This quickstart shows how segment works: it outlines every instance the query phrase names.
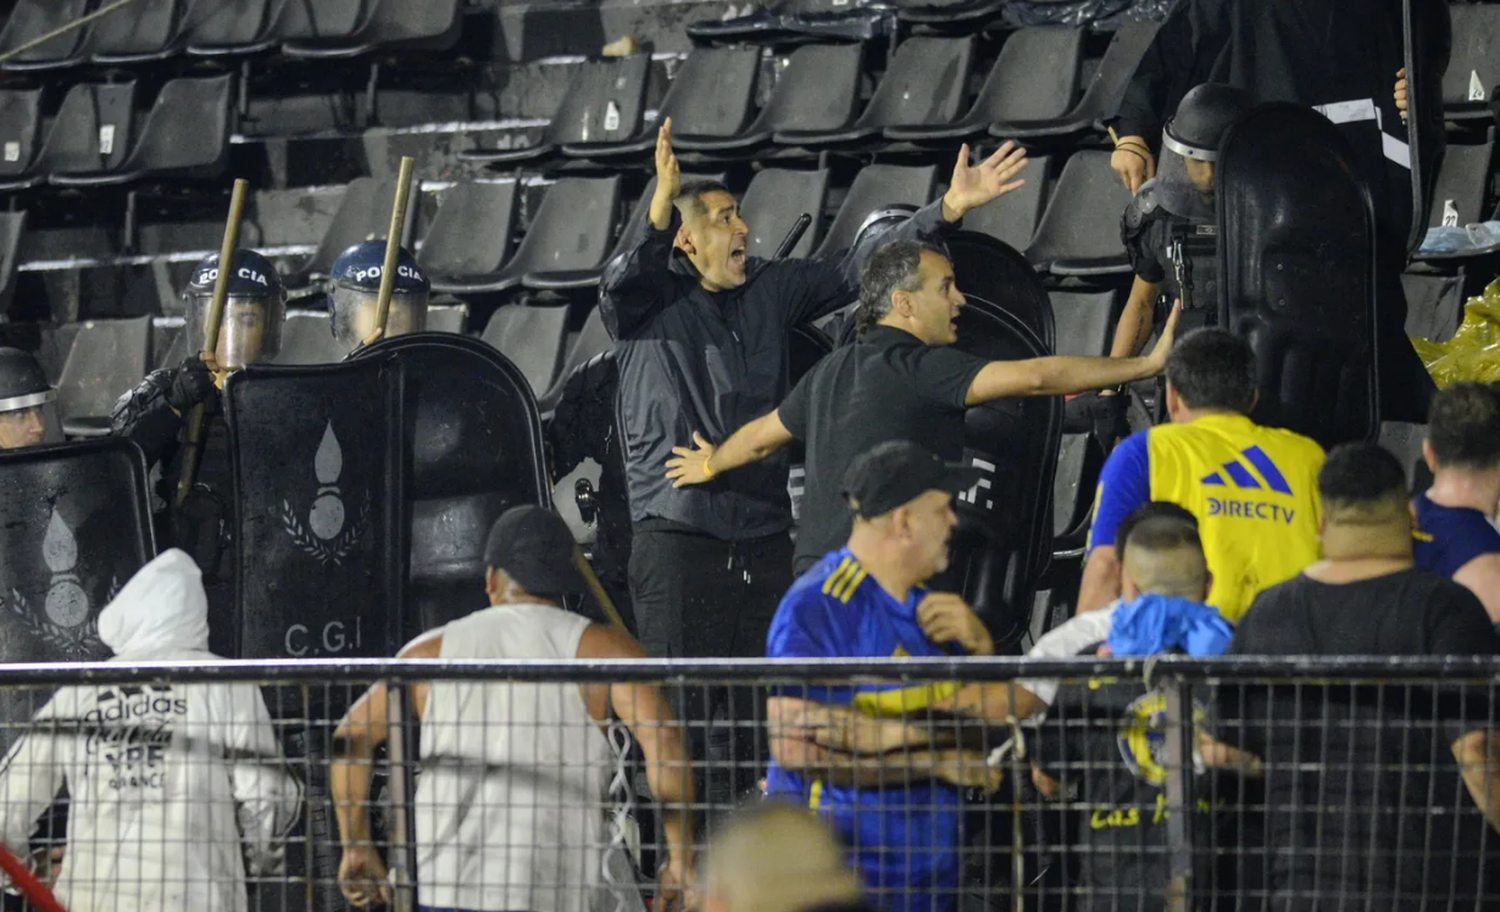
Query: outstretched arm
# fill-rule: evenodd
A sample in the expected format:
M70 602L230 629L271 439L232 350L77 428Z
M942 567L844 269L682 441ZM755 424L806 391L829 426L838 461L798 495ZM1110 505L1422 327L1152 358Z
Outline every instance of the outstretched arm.
M667 461L667 476L677 488L704 483L725 472L766 458L793 440L793 436L781 421L778 411L773 411L743 426L717 448L699 433L694 433L695 448L673 447L674 457Z
M630 337L672 301L675 295L670 268L673 247L678 225L674 205L680 186L680 168L671 147L671 118L659 128L655 157L657 184L648 211L648 223L637 246L608 263L600 282L600 314L606 328L614 340Z
M1145 357L1113 358L1057 356L1017 361L995 361L986 365L973 380L965 399L967 405L975 405L1001 398L1024 396L1060 395L1104 388L1155 376L1163 370L1170 351L1181 307L1177 302L1152 353Z

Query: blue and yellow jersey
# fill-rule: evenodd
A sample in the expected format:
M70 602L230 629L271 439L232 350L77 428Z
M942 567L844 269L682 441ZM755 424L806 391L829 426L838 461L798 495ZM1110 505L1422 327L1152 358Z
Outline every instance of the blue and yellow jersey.
M1114 544L1117 527L1134 509L1152 500L1177 503L1195 514L1213 581L1208 601L1230 622L1238 622L1260 591L1295 575L1320 557L1319 532L1320 505L1316 477L1325 457L1317 442L1287 430L1259 426L1242 414L1215 414L1186 423L1156 426L1128 437L1114 449L1102 470L1089 548Z
M890 912L941 912L955 906L962 840L962 794L958 788L937 781L876 789L840 787L782 769L772 762L766 782L769 794L795 797L823 814L851 851L852 859L879 905ZM829 554L795 582L782 600L768 633L767 656L774 658L941 656L947 652L924 637L915 610L927 591L914 588L904 603L896 602L845 548ZM783 688L779 693L830 704L852 705L879 716L914 712L954 694L957 684L906 686L873 683L850 686Z
M1424 493L1413 499L1416 527L1413 532L1414 558L1417 566L1445 577L1450 577L1471 560L1486 554L1500 552L1500 533L1481 510L1443 506L1432 502Z

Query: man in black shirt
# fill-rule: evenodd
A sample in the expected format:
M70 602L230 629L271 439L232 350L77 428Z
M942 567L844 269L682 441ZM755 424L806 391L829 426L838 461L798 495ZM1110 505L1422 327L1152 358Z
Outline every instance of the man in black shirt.
M1275 910L1325 909L1329 897L1352 899L1362 909L1452 908L1475 908L1476 898L1500 902L1493 862L1496 834L1485 832L1485 818L1500 832L1500 740L1489 729L1492 711L1484 691L1422 687L1307 683L1277 688L1225 685L1221 688L1222 732L1241 727L1243 747L1266 760L1266 872ZM1411 517L1402 468L1393 456L1373 444L1347 444L1333 450L1318 475L1323 507L1322 560L1259 595L1236 630L1229 655L1495 655L1500 645L1480 601L1464 587L1414 566ZM1465 784L1474 804L1463 798L1459 783Z
M956 319L965 299L956 287L952 265L941 250L921 243L903 240L890 243L872 255L864 270L856 320L857 342L834 351L808 372L778 408L745 425L717 447L695 431L696 448L676 447L667 474L678 487L701 484L731 470L766 458L796 438L806 443L806 485L793 569L798 575L849 538L852 518L839 484L855 456L893 438L915 441L950 462L962 458L966 408L1005 397L1066 394L1121 384L1158 375L1170 350L1177 317L1175 310L1151 356L1127 358L1051 357L1019 361L992 361L951 348L957 338Z

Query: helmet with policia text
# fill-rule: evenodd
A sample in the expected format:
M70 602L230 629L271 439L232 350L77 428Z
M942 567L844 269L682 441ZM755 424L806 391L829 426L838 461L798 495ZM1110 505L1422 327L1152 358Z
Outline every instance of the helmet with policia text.
M386 240L378 239L363 242L346 249L335 262L330 279L331 288L327 298L334 338L348 351L353 351L373 332L386 251ZM385 339L425 330L430 282L409 252L401 247L397 261L396 272L385 329Z
M220 322L216 354L217 365L226 370L237 370L251 364L267 363L279 353L286 297L280 274L269 260L253 250L239 249L233 253L223 313ZM199 263L183 293L186 306L186 340L189 353L201 352L206 346L208 316L215 284L219 275L219 254L214 254Z
M0 449L13 449L61 441L60 424L56 416L56 393L34 356L20 349L0 347Z

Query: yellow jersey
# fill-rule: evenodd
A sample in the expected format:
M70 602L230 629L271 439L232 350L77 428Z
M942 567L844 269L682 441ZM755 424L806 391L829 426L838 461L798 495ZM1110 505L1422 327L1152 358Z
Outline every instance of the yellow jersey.
M1088 548L1114 544L1118 526L1132 511L1150 501L1176 502L1197 517L1208 566L1213 578L1209 601L1228 621L1237 622L1261 590L1290 578L1319 558L1320 505L1316 477L1325 456L1317 442L1288 430L1259 426L1242 414L1212 414L1187 423L1157 426L1124 439L1113 451L1102 470Z

